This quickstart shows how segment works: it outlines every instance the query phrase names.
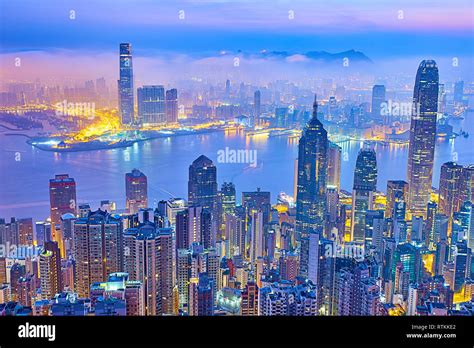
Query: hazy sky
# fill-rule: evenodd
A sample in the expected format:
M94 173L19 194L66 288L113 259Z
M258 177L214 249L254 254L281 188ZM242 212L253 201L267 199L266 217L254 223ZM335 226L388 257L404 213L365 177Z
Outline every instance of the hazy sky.
M474 7L472 0L399 0L395 1L365 0L295 0L291 1L247 0L189 0L185 1L149 0L66 0L62 1L44 0L0 0L1 52L2 71L16 57L34 57L28 61L48 61L58 68L63 64L78 67L91 64L88 59L95 60L98 68L104 61L97 62L97 57L116 56L119 42L131 42L136 56L175 62L214 56L220 51L232 51L257 52L261 50L284 50L296 53L319 50L339 52L351 49L361 51L377 63L423 57L449 60L457 56L461 61L474 55L473 35ZM71 19L70 11L74 11L75 18ZM61 55L63 62L56 62Z

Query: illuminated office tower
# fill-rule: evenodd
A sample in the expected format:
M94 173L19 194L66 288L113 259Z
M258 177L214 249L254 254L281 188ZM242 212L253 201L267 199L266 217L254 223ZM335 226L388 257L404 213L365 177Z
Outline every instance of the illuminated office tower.
M52 236L51 223L47 221L40 221L35 223L35 235L36 245L39 246L43 246L46 241L50 241L52 240Z
M222 214L223 216L222 221L224 225L225 223L225 218L226 214L234 214L234 213L236 206L236 191L235 186L233 183L229 182L225 182L222 184L221 191L221 196Z
M61 224L61 216L68 213L76 214L77 203L76 196L76 184L74 179L70 178L68 174L61 174L59 175L55 175L55 178L49 180L50 206L51 221L53 225L52 235L54 236L55 228L59 228Z
M166 123L165 96L165 91L163 85L146 85L148 86L139 87L137 90L138 116L137 123L147 125L162 125Z
M255 282L248 282L245 286L242 292L241 313L242 316L254 316L258 315L258 288Z
M152 222L146 221L136 228L130 228L125 231L124 236L124 271L129 274L130 279L142 282L144 287L145 305L145 309L146 315L160 315L173 314L173 252L172 229L168 228L159 228Z
M264 243L264 232L263 225L264 227L263 217L263 213L260 211L252 210L249 217L250 219L250 256L249 260L253 266L259 257L263 257Z
M28 246L33 246L34 238L33 227L33 223L32 218L21 218L16 220L17 224L18 232L18 241L19 245Z
M435 61L431 60L423 60L418 69L415 82L413 101L413 112L411 120L408 160L407 181L409 185L408 198L408 207L411 214L426 217L426 207L429 201L431 192L436 133L438 94L438 87L439 81L438 68Z
M443 273L443 268L444 264L448 261L449 247L448 242L445 240L440 240L436 245L436 249L434 257L433 266L433 271L434 275L442 275Z
M408 190L408 183L404 181L400 180L389 180L387 183L386 206L385 213L385 217L388 218L393 217L396 206L400 203L406 203ZM400 218L404 218L404 216Z
M372 149L361 149L358 155L354 175L353 197L352 200L353 204L352 213L351 236L351 240L356 242L363 243L365 240L365 218L367 211L373 209L373 195L376 191L377 177L377 164L375 151Z
M439 213L447 215L451 220L453 213L459 211L463 202L465 197L462 193L462 180L464 179L463 174L463 166L460 165L453 162L447 162L442 165L441 169L439 187Z
M200 241L203 247L207 249L213 247L215 247L216 243L216 237L214 233L213 222L211 213L209 209L203 209L201 213Z
M462 192L464 195L464 201L469 201L474 203L474 165L470 165L463 168L463 175L464 177L462 181Z
M212 316L214 311L214 297L213 290L214 292L213 280L205 273L200 273L198 277L194 277L190 279L189 290L189 315L194 316Z
M380 251L381 246L385 223L383 212L383 210L368 210L365 217L366 230L365 235L365 240L366 244L370 246L375 246Z
M76 291L81 299L89 297L90 285L94 282L102 282L106 280L108 274L121 271L123 262L122 257L123 253L122 224L120 217L108 213L100 210L95 212L91 212L88 217L78 219L73 223L74 237L74 258L76 262L76 280L75 278Z
M126 173L125 178L126 204L126 208L130 214L134 214L138 212L140 208L148 208L147 179L146 175L137 169L133 169L131 173Z
M216 237L211 213L209 209L206 209L199 206L191 206L187 208L186 213L180 213L179 220L179 226L177 225L177 241L179 248L189 248L194 243L200 243L205 248L209 248L215 246ZM182 225L184 224L185 215L187 215L187 226ZM187 232L187 237L183 234ZM177 218L177 223L178 225L178 216Z
M179 212L184 211L186 210L187 204L185 200L181 198L172 198L167 201L166 202L166 215L171 226L175 225L176 221L176 216Z
M130 43L120 43L120 53L119 62L120 74L118 82L118 90L119 112L121 119L121 123L124 125L129 125L135 122L134 109L134 94L133 71L132 56Z
M340 190L340 186L341 164L341 151L342 151L341 147L334 143L330 142L329 141L328 154L327 185L329 187L336 187L338 192Z
M178 212L175 217L175 223L176 245L176 250L181 249L188 249L190 245L189 241L188 224L188 220L189 218L188 213L188 209Z
M178 249L176 253L176 278L178 290L178 296L179 308L182 309L188 306L189 300L189 281L192 275L191 273L192 269L191 265L192 263L192 254L190 250L186 248L187 249Z
M209 209L214 217L217 211L217 193L218 189L217 182L217 171L216 167L210 159L203 155L200 155L189 167L188 194L188 206L200 206L203 208Z
M437 213L434 217L433 230L432 239L434 243L438 243L438 242L443 240L446 241L448 240L448 236L449 220L447 216L446 215Z
M0 284L4 284L8 283L7 280L7 262L5 257L0 257Z
M423 239L426 247L432 249L433 245L436 243L433 238L434 238L434 229L435 217L438 211L438 207L437 203L433 202L429 202L427 206L427 210L425 223L424 228L424 234Z
M256 90L254 93L254 125L258 125L260 124L261 106L261 94L260 90Z
M73 242L74 244L73 235L73 223L77 218L76 216L70 213L66 213L61 218L61 232L62 240L58 243L61 253L61 258L67 258L73 254Z
M10 285L10 300L14 302L14 301L18 301L18 284L21 279L22 278L26 276L26 269L25 265L20 265L20 264L16 262L11 266L10 271L10 275L9 279Z
M178 121L178 96L177 89L171 89L166 91L165 98L166 123L170 124L177 123Z
M422 217L418 216L412 216L412 224L411 231L410 240L418 243L423 242L423 230L424 222Z
M392 267L392 281L395 281L396 268L400 262L403 266L404 271L409 272L409 283L417 283L421 278L423 268L421 255L420 248L408 243L398 244L394 252Z
M18 280L16 288L17 300L22 306L30 307L32 304L32 298L34 297L36 288L35 285L35 279L33 275L27 274L26 276L19 279Z
M327 214L329 222L331 227L334 226L338 218L340 205L339 207L339 195L338 191L336 187L328 187L327 190L327 204L326 202L327 210Z
M454 291L459 292L462 288L466 279L469 278L471 270L471 263L472 251L467 246L466 240L456 244L456 250L454 258Z
M390 124L390 118L389 120L390 115L383 115L381 111L382 107L382 103L386 103L386 90L384 85L374 85L372 89L372 104L371 106L372 118L377 121L382 121L386 124Z
M62 292L61 261L60 250L57 242L49 241L44 244L44 248L42 252L39 256L40 282L41 288L41 297L48 300L53 298L58 293Z
M472 239L472 235L471 231L474 226L473 220L474 216L473 206L471 202L467 201L461 206L460 211L453 214L451 234L451 240L452 244L456 244L458 242L462 240L466 240L469 248L473 249L471 246L472 241L469 239Z
M299 273L299 259L297 254L289 251L285 251L280 255L279 264L279 268L281 279L284 280L294 281Z
M336 244L334 241L326 239L321 239L319 246L319 255L317 295L319 312L323 315L334 315L335 309L335 295L336 259L337 250L334 250Z
M410 284L409 289L408 301L407 308L407 315L409 316L413 316L417 314L417 308L419 300L420 293L419 292L418 286L415 284Z
M318 273L319 251L319 247L320 233L312 231L306 235L301 237L301 244L300 263L299 268L301 276L306 278L310 280L314 285L318 286Z
M324 218L326 214L326 196L327 174L328 158L327 160L328 145L327 133L317 116L318 106L317 101L315 96L313 107L313 114L299 141L298 160L298 173L296 210L296 231L299 238L307 236L312 232L322 232L324 225Z
M245 209L240 206L235 209L235 214L227 214L225 220L225 237L228 242L228 257L231 257L235 255L245 255L245 249L246 225L246 218Z
M246 210L249 215L252 210L259 211L263 213L263 219L264 223L270 222L271 200L271 193L267 191L263 191L259 188L257 188L257 191L242 192L242 205Z
M5 219L0 219L0 242L1 244L5 244L9 243L12 245L18 245L18 228L16 220L12 217L10 221L10 223L6 222L5 223Z

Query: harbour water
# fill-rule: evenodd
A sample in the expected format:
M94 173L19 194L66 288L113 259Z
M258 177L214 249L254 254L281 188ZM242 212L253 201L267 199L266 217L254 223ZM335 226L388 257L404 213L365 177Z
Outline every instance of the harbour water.
M282 136L259 136L247 137L242 133L222 132L157 139L135 144L131 147L92 151L64 153L42 151L26 143L26 138L19 136L7 136L8 131L0 130L0 218L21 217L32 217L36 222L49 216L49 201L48 182L56 174L67 173L76 180L78 203L90 203L95 210L102 199L116 201L119 210L125 206L125 173L137 167L148 176L149 200L151 204L173 196L187 198L188 166L201 154L208 156L217 166L219 187L224 181L232 181L236 184L238 202L242 191L254 190L258 187L271 193L273 203L281 190L293 196L294 160L297 156L298 140ZM474 113L465 114L465 120L451 121L455 132L461 129L471 134L466 138L461 136L450 140L438 141L436 146L433 185L438 187L441 164L448 161L457 161L462 164L474 164ZM385 192L387 180L396 179L405 179L408 145L376 145L378 173L378 189ZM351 141L340 144L345 154L341 169L341 189L352 191L353 173L358 152L363 142ZM227 147L231 150L256 150L257 166L244 163L218 163L218 153Z

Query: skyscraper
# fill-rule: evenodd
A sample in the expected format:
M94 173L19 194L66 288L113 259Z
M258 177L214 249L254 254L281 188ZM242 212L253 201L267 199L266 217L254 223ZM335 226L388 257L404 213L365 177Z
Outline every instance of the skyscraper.
M246 210L248 214L253 210L257 211L261 211L263 214L263 222L266 223L270 220L271 202L271 193L268 191L263 191L259 188L257 188L257 191L250 191L242 192L242 205Z
M408 161L407 181L409 185L408 200L408 206L411 213L417 215L425 217L426 211L426 207L429 201L431 191L435 145L437 113L439 80L438 68L435 61L431 60L423 60L418 69L415 82L413 101L413 111L411 121Z
M229 79L227 79L225 83L225 99L229 100L230 99L230 95L231 83Z
M40 280L41 288L41 295L43 299L51 299L58 293L62 291L61 280L61 260L59 247L57 242L49 241L44 243L44 248L39 257Z
M463 166L452 162L446 162L441 167L439 189L439 212L451 218L452 218L454 212L459 211L464 200L465 196L462 191L463 186L462 181L464 179L463 170Z
M372 105L371 110L373 119L377 121L384 121L385 125L389 123L389 115L381 115L382 103L386 102L385 98L386 90L384 85L374 85L372 91Z
M319 238L311 235L318 234L322 235L327 208L326 205L326 192L328 157L328 145L327 133L317 116L318 107L316 95L313 106L313 114L299 141L298 162L298 174L296 212L296 227L297 237L301 240L300 261L300 274L304 277L309 277L314 265L313 252L309 249L318 245L312 242Z
M217 171L216 167L210 159L203 155L200 155L189 167L188 196L188 202L189 206L200 206L209 209L215 218L217 204L217 193L218 189L217 182Z
M336 144L332 142L329 142L328 153L328 158L327 181L327 187L336 187L338 192L340 190L340 186L341 164L341 153L342 149Z
M89 213L88 217L78 219L73 222L74 238L74 258L76 262L76 290L80 298L85 298L89 296L90 286L93 282L102 282L106 280L108 274L121 271L122 267L123 246L122 243L122 221L119 217L100 210L96 210L98 211Z
M77 201L76 200L76 184L74 179L70 178L68 174L55 175L55 178L49 180L50 206L51 220L54 227L60 227L62 215L68 213L76 214ZM54 228L53 230L53 236L54 234Z
M460 80L462 81L459 81L455 82L454 87L454 101L456 104L460 104L463 102L464 92L464 81Z
M257 89L254 93L254 123L255 125L259 125L260 121L261 107L261 92L258 90Z
M134 102L133 71L131 47L131 43L120 43L120 56L119 60L120 74L118 82L119 111L121 119L122 125L128 125L135 122L134 111Z
M311 232L318 232L322 231L324 217L326 213L326 192L328 160L327 156L328 150L328 146L327 133L317 116L318 103L315 96L312 117L304 131L299 142L298 159L298 171L296 225L297 233L302 237L306 236Z
M166 123L167 121L165 106L165 91L163 86L159 85L147 85L137 89L138 115L137 123L141 124L156 125L161 125Z
M178 94L177 89L171 89L166 91L166 97L165 95L166 104L165 102L166 116L166 122L169 123L174 123L178 122Z
M385 217L388 218L392 217L394 214L394 210L397 204L402 203L406 203L408 188L408 183L404 181L400 180L389 180L387 183L387 189L386 200L387 200L385 212Z
M140 208L148 208L147 183L147 176L137 169L133 169L131 173L126 173L125 178L126 204L126 209L132 214L137 213Z
M359 152L356 163L354 175L353 198L351 233L351 240L357 242L364 243L365 239L365 219L367 211L373 209L373 195L376 190L377 180L377 164L375 151L372 149L363 148Z
M173 314L173 255L172 230L168 228L159 228L152 222L146 221L136 228L130 228L125 231L124 236L124 271L128 273L131 280L141 281L144 285L145 299L145 310L147 315L154 315Z
M258 288L255 282L248 282L245 286L242 293L241 312L241 316L254 316L258 315Z
M213 293L214 291L213 280L205 273L200 273L198 277L194 277L190 279L189 290L189 315L194 316L213 316L214 301L214 297Z
M220 212L222 216L221 220L223 225L225 226L226 220L226 215L228 214L232 215L234 213L236 206L236 194L235 185L230 182L224 182L221 187L220 196L220 206L221 204Z

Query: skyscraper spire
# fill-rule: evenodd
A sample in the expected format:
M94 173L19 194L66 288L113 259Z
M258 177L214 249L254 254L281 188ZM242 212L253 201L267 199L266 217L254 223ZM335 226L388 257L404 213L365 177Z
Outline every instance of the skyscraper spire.
M419 216L425 216L428 202L429 202L432 182L436 134L436 127L439 81L439 77L438 68L435 61L431 60L423 60L418 69L415 82L413 102L416 110L411 119L410 135L408 159L407 181L409 185L408 198L408 204L410 212L414 215Z
M317 98L317 94L315 94L314 98L313 107L313 111L312 118L316 118L317 120L317 113L318 107Z
M296 231L301 241L300 262L300 275L308 278L315 272L316 266L313 255L314 247L317 243L314 234L323 233L324 219L327 211L326 204L326 191L328 140L327 133L322 124L317 117L317 100L315 95L313 107L313 115L307 126L304 130L299 142L298 158L297 187L296 220Z

